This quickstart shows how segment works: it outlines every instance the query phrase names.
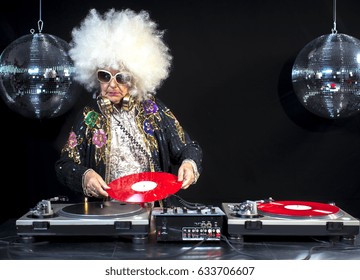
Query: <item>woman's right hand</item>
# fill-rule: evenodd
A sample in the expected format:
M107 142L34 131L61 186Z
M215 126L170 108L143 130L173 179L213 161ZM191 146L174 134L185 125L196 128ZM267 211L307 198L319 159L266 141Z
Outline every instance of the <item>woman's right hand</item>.
M108 197L108 192L107 194L106 190L111 189L110 188L99 174L93 170L89 170L84 176L84 180L83 185L84 189L89 196L100 197Z

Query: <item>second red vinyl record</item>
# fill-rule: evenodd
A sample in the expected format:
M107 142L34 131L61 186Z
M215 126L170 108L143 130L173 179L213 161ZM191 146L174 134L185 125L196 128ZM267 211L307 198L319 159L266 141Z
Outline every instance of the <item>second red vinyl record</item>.
M333 205L315 202L303 201L272 201L274 202L262 203L258 204L258 210L266 214L293 217L318 217L335 214L340 211L337 206Z
M108 184L111 189L108 190L109 196L120 201L132 203L137 203L152 202L166 198L168 195L176 193L181 188L182 182L177 181L177 176L164 172L143 172L141 173L127 175L114 180Z

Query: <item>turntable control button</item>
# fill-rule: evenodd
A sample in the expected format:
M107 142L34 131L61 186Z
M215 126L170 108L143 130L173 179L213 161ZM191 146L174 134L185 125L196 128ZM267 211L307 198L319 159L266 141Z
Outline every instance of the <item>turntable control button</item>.
M49 222L39 221L34 221L32 227L33 225L33 230L48 230L50 228L50 224Z
M203 213L201 212L201 208L199 207L198 206L196 212L199 214Z
M331 232L335 232L342 231L344 227L344 226L343 222L327 222L326 225L326 230Z
M244 229L251 230L258 230L262 229L262 222L260 221L253 221L249 220L251 221L245 221L244 227L246 228Z
M174 214L177 214L178 212L178 210L176 206L173 210Z
M114 225L115 230L122 230L127 229L127 230L132 228L132 223L127 221L116 221L115 220Z
M183 213L187 213L188 211L187 207L183 207L182 211L183 209Z

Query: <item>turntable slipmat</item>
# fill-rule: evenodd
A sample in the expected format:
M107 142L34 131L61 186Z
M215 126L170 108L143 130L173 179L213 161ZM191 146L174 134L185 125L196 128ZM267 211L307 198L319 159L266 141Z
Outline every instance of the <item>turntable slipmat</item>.
M117 218L131 216L140 214L145 212L146 210L139 205L135 204L127 204L123 203L106 201L107 202L89 202L70 205L65 207L58 212L62 216L73 218L99 219L104 218L104 219L113 218Z
M274 202L261 203L257 205L259 213L268 215L273 216L283 217L302 218L337 218L343 215L343 213L337 206L323 203L303 201L272 201Z

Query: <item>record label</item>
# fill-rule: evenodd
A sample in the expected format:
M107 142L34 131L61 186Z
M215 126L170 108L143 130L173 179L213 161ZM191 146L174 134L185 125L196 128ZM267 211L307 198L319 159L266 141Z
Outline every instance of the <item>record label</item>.
M134 191L143 192L152 190L157 187L157 183L152 181L142 181L134 183L131 187Z
M273 202L262 203L258 203L258 211L268 214L279 215L294 217L319 217L329 215L336 214L341 210L336 206L329 204L315 202L301 201L271 201Z
M152 202L166 198L168 195L176 193L181 188L182 182L177 181L177 176L164 172L143 172L141 173L133 174L121 177L112 181L107 185L111 188L107 191L110 197L120 201L131 203L137 203Z

